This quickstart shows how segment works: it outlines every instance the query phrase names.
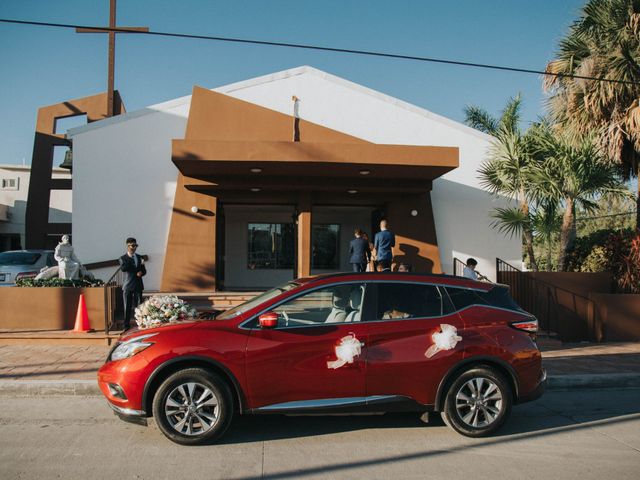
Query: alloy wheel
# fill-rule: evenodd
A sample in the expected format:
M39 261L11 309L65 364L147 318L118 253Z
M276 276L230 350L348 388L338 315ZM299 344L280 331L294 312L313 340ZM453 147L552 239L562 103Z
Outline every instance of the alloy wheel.
M219 401L215 394L205 385L195 382L187 382L177 386L168 395L164 406L165 416L171 427L180 434L191 436L203 435L215 426L219 417Z
M455 401L455 407L460 418L466 425L476 428L482 428L491 425L498 417L502 409L503 399L502 394L498 386L491 379L480 377L474 377L463 384L456 394Z

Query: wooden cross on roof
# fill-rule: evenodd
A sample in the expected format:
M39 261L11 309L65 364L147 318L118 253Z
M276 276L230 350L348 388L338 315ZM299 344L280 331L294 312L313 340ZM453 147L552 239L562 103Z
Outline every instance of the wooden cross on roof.
M115 37L117 33L125 33L148 32L148 27L116 27L116 0L110 0L110 17L108 29L101 30L101 29L76 28L76 33L108 33L109 37L108 66L108 94L107 117L113 116L115 107L114 102L114 81L115 59Z

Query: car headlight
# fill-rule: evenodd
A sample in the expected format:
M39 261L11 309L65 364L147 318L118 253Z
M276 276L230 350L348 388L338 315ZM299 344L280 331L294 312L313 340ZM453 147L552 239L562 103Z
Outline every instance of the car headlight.
M153 333L133 338L119 344L112 352L110 358L113 361L125 359L131 357L136 354L151 346L155 342L144 341L158 334L157 333Z

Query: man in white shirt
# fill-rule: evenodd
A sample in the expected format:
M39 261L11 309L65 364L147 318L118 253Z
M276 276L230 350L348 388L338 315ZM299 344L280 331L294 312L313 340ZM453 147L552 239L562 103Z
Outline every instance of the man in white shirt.
M475 270L478 262L473 258L468 258L466 265L463 270L463 277L468 278L474 280L488 280L487 278Z

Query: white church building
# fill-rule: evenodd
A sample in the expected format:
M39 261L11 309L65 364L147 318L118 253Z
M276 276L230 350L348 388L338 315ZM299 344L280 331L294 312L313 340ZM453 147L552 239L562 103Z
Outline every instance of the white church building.
M194 94L69 130L73 145L73 241L77 255L84 264L117 258L125 252L125 239L131 235L139 241L139 253L149 255L145 290L178 291L204 291L266 288L293 278L334 271L350 271L348 248L355 228L362 228L373 239L379 220L385 217L396 236L395 260L410 263L417 272L453 273L453 259L477 258L479 271L495 280L495 258L521 265L521 238L504 236L491 227L491 210L505 203L481 189L477 171L493 138L460 123L309 66L304 66L208 90L194 86ZM106 280L115 269L93 272Z

